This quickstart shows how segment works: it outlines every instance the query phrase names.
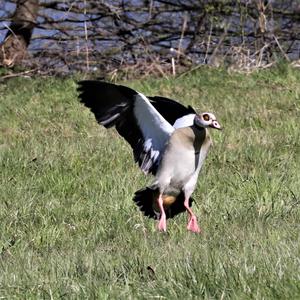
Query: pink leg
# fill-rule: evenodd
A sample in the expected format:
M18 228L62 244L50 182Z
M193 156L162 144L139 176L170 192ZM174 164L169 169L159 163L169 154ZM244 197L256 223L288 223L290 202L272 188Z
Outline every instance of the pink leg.
M186 198L184 202L184 205L187 210L189 214L189 219L187 227L187 229L191 231L196 233L200 233L200 227L198 226L197 219L195 215L192 211L190 207L189 206L189 198Z
M157 200L160 211L160 215L161 213L160 219L158 225L158 230L160 231L164 231L165 233L166 229L166 216L163 206L163 201L162 194L160 194Z

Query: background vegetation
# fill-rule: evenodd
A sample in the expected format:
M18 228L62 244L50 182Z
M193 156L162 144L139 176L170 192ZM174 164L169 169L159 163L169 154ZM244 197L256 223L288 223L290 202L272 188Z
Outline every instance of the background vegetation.
M15 65L25 65L28 74L36 73L43 74L68 74L80 71L92 72L99 76L129 78L153 75L165 76L171 73L176 74L202 64L229 66L236 70L246 72L268 67L280 59L295 61L299 60L300 38L300 6L298 0L240 0L236 1L226 0L113 0L107 1L87 0L5 0L0 3L0 64L11 68Z
M1 167L0 180L0 294L2 298L13 299L35 298L162 299L190 299L195 298L212 299L298 299L300 295L299 261L300 247L299 231L300 179L300 136L299 132L300 106L300 72L280 63L276 68L246 76L228 73L221 69L202 68L175 79L157 79L137 80L124 83L149 95L161 95L177 99L199 110L214 111L224 128L223 132L212 132L214 145L207 159L194 196L197 201L195 207L203 232L200 236L185 231L187 216L183 215L168 222L168 234L157 233L154 222L143 217L131 201L134 191L149 182L133 163L129 147L113 130L107 131L97 125L92 115L77 102L76 83L72 78L63 80L52 78L43 79L15 78L0 86L0 163Z

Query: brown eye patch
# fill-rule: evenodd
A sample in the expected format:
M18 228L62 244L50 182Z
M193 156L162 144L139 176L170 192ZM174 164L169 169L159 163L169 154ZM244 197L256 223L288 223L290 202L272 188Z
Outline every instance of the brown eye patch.
M210 119L208 114L204 114L203 117L203 118L205 121L209 121L209 119Z

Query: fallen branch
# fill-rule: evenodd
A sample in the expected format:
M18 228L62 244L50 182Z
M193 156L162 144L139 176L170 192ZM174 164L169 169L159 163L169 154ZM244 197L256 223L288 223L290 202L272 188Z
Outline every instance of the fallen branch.
M6 75L0 77L0 80L9 79L7 78L21 77L25 77L27 75L35 72L38 71L38 68L34 69L33 69L17 73L10 74Z

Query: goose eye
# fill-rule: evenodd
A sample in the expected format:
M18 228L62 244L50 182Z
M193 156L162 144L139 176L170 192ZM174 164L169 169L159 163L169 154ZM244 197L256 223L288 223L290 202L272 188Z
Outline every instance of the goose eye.
M205 121L209 121L209 119L210 119L208 114L204 114L203 117L203 118Z

